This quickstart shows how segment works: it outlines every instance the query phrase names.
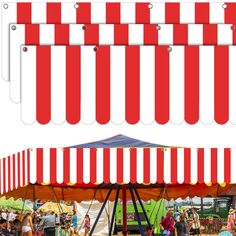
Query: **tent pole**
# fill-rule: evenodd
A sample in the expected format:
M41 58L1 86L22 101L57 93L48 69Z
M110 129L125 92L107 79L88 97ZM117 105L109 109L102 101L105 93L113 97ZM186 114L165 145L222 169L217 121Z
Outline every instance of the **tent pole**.
M26 188L25 195L22 208L21 213L22 214L25 207L25 203L28 193L29 184L28 186L27 184Z
M103 211L105 207L111 193L113 189L112 187L111 187L108 193L102 206L94 223L90 232L89 231L89 236L93 236L92 235L99 220L99 218L100 218Z
M145 235L143 229L141 222L140 216L138 210L135 199L131 183L129 186L130 187L130 191L132 200L134 206L135 212L137 219L140 232L141 236L144 236Z
M116 210L117 205L118 201L119 194L120 190L120 186L118 186L115 199L114 207L113 209L111 221L109 231L109 236L113 235L112 234L112 231L114 223Z
M148 217L142 202L138 192L135 186L134 185L130 185L130 188L133 189L137 197L143 212L149 228L151 230L152 228L151 224ZM151 233L151 235L154 235L152 230Z
M122 197L123 213L123 236L127 236L127 207L126 203L127 205L126 189L126 185L123 185L122 188Z
M58 206L58 208L61 214L62 212L63 214L63 210L58 200L57 196L53 187L51 186L52 191L56 202Z

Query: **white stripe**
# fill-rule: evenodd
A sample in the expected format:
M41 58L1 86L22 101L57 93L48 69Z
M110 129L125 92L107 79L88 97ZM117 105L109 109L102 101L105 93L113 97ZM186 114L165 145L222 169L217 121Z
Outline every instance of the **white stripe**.
M191 148L191 181L189 182L193 183L197 183L198 179L198 150L194 148Z
M137 148L137 160L136 158L137 164L136 172L137 174L137 183L143 183L144 172L144 168L143 157L144 157L143 152L143 148Z
M155 97L155 47L153 46L141 46L140 49L140 117L141 121L145 124L149 124L153 122L154 121L155 113L155 103L154 105Z
M104 163L103 148L97 148L96 155L96 169L97 175L96 182L100 184L101 183L103 183L104 177L103 175L104 171Z
M106 23L106 3L91 3L91 23Z
M15 155L15 188L16 188L20 187L18 185L18 169L19 171L18 162L18 158L16 153ZM31 166L30 167L31 169ZM36 172L36 169L35 170Z
M54 45L55 43L55 25L51 24L40 24L40 45Z
M13 155L11 155L10 158L10 176L11 180L10 178L11 183L10 186L11 190L13 190ZM28 168L27 170L26 168L26 174L27 172Z
M224 8L222 7L223 3L224 2L220 2L216 3L208 3L210 4L209 8L210 12L210 21L211 25L213 23L224 23L224 16L225 18L224 12Z
M157 149L155 148L150 148L150 182L153 184L157 182Z
M9 28L10 38L10 69L9 67L10 73L10 98L11 98L13 102L18 103L20 102L21 96L20 91L21 93L20 87L20 83L21 61L21 48L20 46L25 43L25 26L23 25L17 25L11 24ZM15 31L11 28L16 27Z
M171 148L168 148L164 150L164 183L171 183Z
M121 1L120 6L120 22L123 23L135 23L135 3L122 3Z
M203 25L201 24L189 24L188 27L188 44L191 45L202 45L203 43Z
M0 190L2 195L3 191L3 183L4 185L3 180L3 158L0 159L1 165L0 174L1 188Z
M174 46L173 48L172 46L172 50L170 53L170 120L175 124L180 124L184 119L184 60L185 62L184 53L184 47L182 46Z
M95 120L95 93L96 89L95 84L95 75L96 69L95 71L96 66L95 57L96 55L93 49L95 47L91 46L84 46L86 47L81 47L81 59L82 57L81 64L81 113L82 121L86 124L90 124L94 122Z
M177 151L177 181L180 185L181 184L184 182L184 148L178 148Z
M143 45L144 33L144 26L141 24L131 24L128 26L129 30L129 45Z
M208 184L209 183L211 183L211 149L209 148L205 148L204 151L204 182Z
M224 172L225 168L224 163L224 149L222 148L218 148L217 153L217 182L220 183L224 183Z
M110 69L111 67L110 74L110 95L111 103L110 107L111 111L111 121L115 123L116 124L121 124L125 119L125 46L113 47L113 45L110 49L110 58L111 56L110 65Z
M41 2L35 2L37 3L32 3L32 14L31 12L32 18L32 24L37 23L46 23L47 15L47 3Z
M236 163L236 149L234 148L235 149L231 149L231 166L230 164L231 170L231 181L232 183L236 183L236 173L235 169Z
M70 41L70 45L83 45L84 43L84 36L85 30L84 32L83 27L84 25L82 24L70 24L70 35L69 39Z
M233 31L231 30L231 26L229 25L219 24L217 25L218 31L218 45L231 45L232 43L233 35Z
M229 120L234 124L236 124L236 105L235 107L236 95L235 91L236 85L236 72L235 68L236 54L236 47L234 46L230 46L229 49Z
M44 148L43 151L43 183L48 184L50 183L50 148Z
M31 151L30 149L30 182L31 184L35 184L36 182L36 178L37 166L36 153L36 149L32 149ZM17 182L18 183L17 177L18 175L18 162L16 157L16 184ZM17 186L17 183L16 185L16 187L18 187L20 186Z
M173 25L169 24L164 24L160 26L162 27L161 28L158 32L158 44L161 45L168 45L173 44Z
M160 3L161 2L157 3L152 3L152 7L153 6L151 10L150 11L150 23L163 23L164 25L165 21L165 3Z
M114 43L114 25L112 24L100 24L99 27L99 44L102 45L113 45Z
M70 183L71 183L75 184L77 181L77 149L75 148L70 148Z
M64 176L64 165L63 160L64 162L63 158L64 160L63 156L63 152L64 152L62 148L57 148L56 161L56 169L57 167L56 174L56 179L57 183L61 184L62 182L63 184Z
M199 58L200 56L199 65L199 78L200 76L199 83L199 92L200 90L199 99L199 108L200 112L199 113L200 119L202 123L207 124L211 123L214 119L214 46L207 46L201 47L200 45Z
M124 178L123 176L124 181L122 182L127 183L131 182L130 181L130 148L124 148L123 151L123 174Z
M75 3L73 2L68 2L66 3L62 3L61 6L61 21L62 25L64 23L76 23L76 10L74 6L75 6Z
M8 188L8 183L10 180L8 177L8 157L6 157L5 160L5 190L6 192L10 191Z
M20 152L19 155L20 163L18 163L19 167L20 175L20 186L23 186L23 163L22 152Z
M88 148L84 148L83 151L83 179L84 183L89 183L90 181L90 149Z
M66 105L66 100L65 102L66 94L66 60L66 56L65 47L63 46L58 46L54 47L51 47L51 117L52 121L56 123L57 124L61 124L65 121Z
M117 149L115 148L111 148L110 151L110 182L114 184L115 183L117 183Z
M184 3L180 3L180 22L181 24L188 23L190 24L195 23L195 3L193 2L186 2Z
M27 186L28 182L28 157L27 152L28 154L27 150L24 151L25 159L25 164L24 162L25 168L25 183Z

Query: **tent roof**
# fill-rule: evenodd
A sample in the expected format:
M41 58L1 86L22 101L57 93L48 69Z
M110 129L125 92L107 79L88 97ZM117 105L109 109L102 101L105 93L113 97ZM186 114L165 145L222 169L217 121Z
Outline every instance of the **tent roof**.
M79 145L71 146L71 148L107 148L126 147L165 147L165 146L158 144L151 143L143 141L136 139L123 135L120 134L120 135L113 136L113 137L102 140Z

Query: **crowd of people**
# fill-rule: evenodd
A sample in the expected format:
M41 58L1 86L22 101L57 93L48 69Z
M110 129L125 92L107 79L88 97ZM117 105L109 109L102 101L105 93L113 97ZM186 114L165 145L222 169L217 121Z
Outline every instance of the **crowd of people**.
M59 236L70 235L78 235L80 229L83 228L84 230L84 236L87 236L90 230L90 219L89 214L85 216L82 226L78 226L78 218L75 211L72 216L67 213L56 214L53 212L49 212L44 213L40 212L36 212L21 214L19 212L15 212L6 210L4 211L0 211L0 236L50 236L61 235Z

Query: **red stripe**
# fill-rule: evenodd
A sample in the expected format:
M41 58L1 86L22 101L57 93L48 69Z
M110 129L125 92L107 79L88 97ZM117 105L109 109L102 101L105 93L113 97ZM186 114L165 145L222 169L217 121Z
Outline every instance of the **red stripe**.
M39 24L26 24L25 27L25 44L28 45L39 45L40 42L39 37Z
M145 24L144 27L144 45L158 45L158 33L157 26L159 25L149 24Z
M99 25L97 24L90 24L92 25L87 25L85 26L84 37L84 41L85 45L99 45Z
M189 148L185 148L184 151L184 182L185 184L189 184L191 181L191 149Z
M26 172L25 163L25 151L23 151L22 154L22 158L23 164L22 162L23 171L22 175L23 181L23 185L27 184L26 183L25 178L25 170Z
M66 118L67 122L71 124L75 124L79 122L80 120L80 106L81 96L80 92L81 88L81 81L80 77L81 69L80 65L81 65L81 58L80 46L72 46L68 47L67 45L66 50Z
M13 165L12 169L13 173L13 181L12 179L13 183L13 191L16 187L16 169L15 162L16 156L14 153L13 158Z
M224 151L224 182L227 183L231 183L231 150L229 148L225 148Z
M43 184L43 149L41 148L37 148L36 152L37 150L37 176L36 174L37 178L36 179L37 183L41 184L42 182Z
M236 45L236 25L233 25L231 28L233 36L233 45Z
M2 163L1 159L0 161L0 177L1 177L3 173L2 172L2 167L1 169L2 165L1 163ZM2 194L2 190L1 192L2 186L2 181L4 180L0 180L0 194ZM13 174L14 174L14 173L13 172ZM13 184L13 186L14 186L14 185Z
M185 121L190 124L194 124L198 122L199 118L199 46L189 46L185 47Z
M77 148L77 183L83 183L83 149L81 148Z
M104 168L104 183L108 184L109 182L110 184L110 148L104 148L103 151L104 160L103 164Z
M177 148L171 148L171 183L175 184L176 182L177 184Z
M123 149L121 148L117 148L117 183L123 183L123 175L124 177L123 172Z
M6 177L7 179L6 174L6 158L4 158L3 161L3 193L6 193ZM18 177L19 175L19 170L18 172Z
M28 174L28 185L30 182L30 149L27 149L27 160ZM14 175L14 172L13 173Z
M70 183L70 149L68 148L64 148L63 153L64 164L63 168L64 174L64 179L63 177L64 181L62 181L66 184Z
M30 24L32 20L31 3L17 3L17 24Z
M166 46L161 46L163 47L155 47L155 120L160 124L164 124L168 122L169 120L169 54Z
M135 6L136 12L136 24L142 24L146 23L149 24L150 22L150 10L148 6L151 3L136 3L136 8Z
M180 22L180 3L165 3L165 23L168 24L179 24Z
M140 47L138 46L126 46L126 59L125 57L126 63L126 89L125 93L126 99L126 121L130 124L135 124L139 121L140 117L140 64Z
M51 75L51 50L50 46L37 46L36 71L36 81L36 103L37 109L36 113L37 121L42 124L46 124L50 121L51 117L51 83L50 79Z
M96 168L97 165L96 150L97 152L96 148L91 148L90 151L90 181L91 183L95 183L97 182L96 171L97 173Z
M11 169L10 156L8 156L7 160L8 158L8 192L12 191L11 190L11 180L12 182L11 175ZM24 172L23 173L24 175Z
M57 149L55 148L50 148L50 182L53 183L57 183L57 160L56 162L57 158Z
M236 6L235 2L233 3L234 2L229 3L231 2L227 2L225 3L227 6L225 10L225 16L224 23L227 24L235 24L236 22L236 16L235 18L236 12Z
M21 162L20 157L20 153L17 153L17 161L18 167L17 165L18 171L18 188L21 187L21 180L20 182L21 179L22 169L20 168L21 164L20 165Z
M160 148L157 148L157 183L163 183L164 181L164 150Z
M109 122L110 118L110 47L108 46L101 46L96 53L96 118L97 122L101 124L105 124Z
M197 2L199 3L195 3L195 23L208 24L210 23L209 18L210 20L209 14L210 16L209 7L209 3L201 3Z
M204 183L204 149L202 148L201 147L198 151L198 183Z
M117 45L128 45L129 43L129 37L128 24L118 24L114 25L114 44Z
M217 183L217 150L216 148L212 148L211 151L211 182L214 183L212 184Z
M188 45L188 25L186 24L174 24L173 27L173 44L176 45Z
M229 53L228 46L215 46L215 67L214 65L215 71L215 121L220 124L223 124L227 122L229 117L229 64Z
M144 156L143 155L144 171L144 183L150 183L150 148L144 148L143 150L143 154Z
M206 45L217 45L218 43L218 26L215 24L206 24L208 25L203 25L203 44Z
M61 22L61 3L47 3L47 24L60 24Z
M137 149L135 148L131 148L130 151L130 182L134 184L135 183L137 182Z
M106 23L109 24L120 24L120 3L116 3L112 2L113 3L106 3Z
M91 3L79 3L78 2L79 6L76 10L76 23L78 24L82 23L80 24L87 24L91 23Z
M55 45L69 45L70 43L69 28L69 24L56 24L54 29L55 31Z

